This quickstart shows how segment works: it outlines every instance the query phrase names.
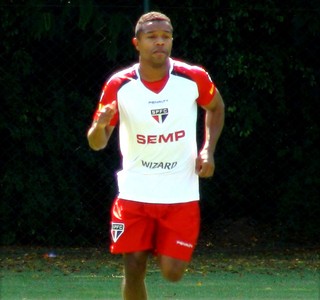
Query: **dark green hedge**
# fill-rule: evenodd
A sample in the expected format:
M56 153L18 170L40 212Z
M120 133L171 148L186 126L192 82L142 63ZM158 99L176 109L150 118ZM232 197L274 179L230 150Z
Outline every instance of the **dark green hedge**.
M108 210L117 190L114 175L120 165L116 135L108 149L97 154L89 149L85 136L104 80L114 71L134 62L137 58L130 41L136 20L143 11L143 2L119 1L113 5L100 1L85 0L62 2L37 0L0 5L2 46L1 55L1 108L0 127L2 139L1 154L1 196L2 244L47 244L58 245L91 244L108 238ZM261 225L268 225L285 241L293 240L314 241L318 234L320 209L319 194L319 149L317 143L319 136L319 52L320 13L317 1L291 1L290 6L286 2L270 1L263 3L252 1L188 1L150 1L151 9L162 11L170 16L175 27L173 56L205 66L216 83L226 103L226 125L216 153L217 169L214 179L201 182L202 192L203 220L207 225L223 219L249 218ZM199 126L199 143L203 133Z

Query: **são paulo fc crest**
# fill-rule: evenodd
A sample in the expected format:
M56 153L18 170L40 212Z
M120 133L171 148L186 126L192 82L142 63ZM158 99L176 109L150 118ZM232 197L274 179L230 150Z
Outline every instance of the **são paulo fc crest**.
M159 123L163 123L167 117L169 112L168 113L168 108L164 108L160 109L152 109L151 111L151 115L153 118L154 119Z
M125 225L122 223L116 223L112 222L111 225L111 234L113 242L115 243L123 233L124 231Z

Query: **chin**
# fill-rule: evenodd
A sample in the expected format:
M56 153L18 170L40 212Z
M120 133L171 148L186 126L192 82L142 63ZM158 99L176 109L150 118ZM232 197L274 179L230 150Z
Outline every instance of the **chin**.
M169 57L164 57L166 58L157 59L153 59L152 62L153 67L163 67L163 65L167 64L168 58Z

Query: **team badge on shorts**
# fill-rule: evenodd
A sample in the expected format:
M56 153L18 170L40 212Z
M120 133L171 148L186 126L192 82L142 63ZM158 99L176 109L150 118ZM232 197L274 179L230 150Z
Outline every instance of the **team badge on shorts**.
M168 109L169 108L164 108L160 109L152 109L151 112L151 116L159 123L163 123L167 117L169 112Z
M115 243L123 233L124 231L125 226L124 223L116 223L112 222L111 225L111 234L113 242Z

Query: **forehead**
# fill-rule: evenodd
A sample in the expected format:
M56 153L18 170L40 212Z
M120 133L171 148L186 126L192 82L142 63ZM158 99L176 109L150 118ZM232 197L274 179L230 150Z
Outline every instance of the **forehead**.
M158 20L154 21L150 21L143 24L142 24L141 28L141 32L146 33L148 33L158 31L163 31L172 33L173 30L171 25L170 23L166 21L161 21Z

